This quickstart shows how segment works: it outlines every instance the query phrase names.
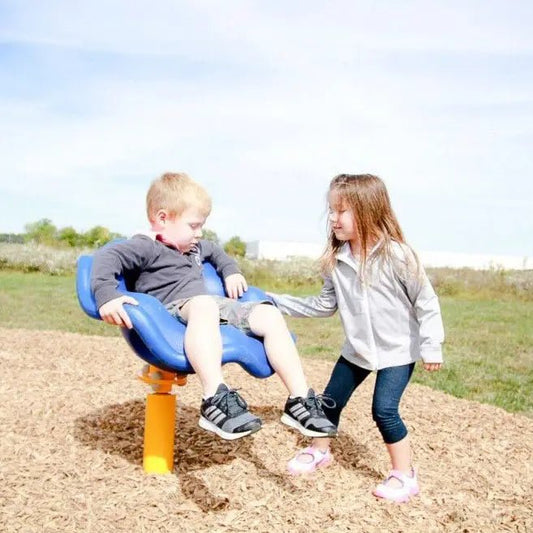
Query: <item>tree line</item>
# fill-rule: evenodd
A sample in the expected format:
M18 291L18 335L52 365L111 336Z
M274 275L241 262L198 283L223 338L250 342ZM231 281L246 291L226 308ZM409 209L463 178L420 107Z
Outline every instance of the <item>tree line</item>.
M71 226L60 228L56 227L50 219L45 218L25 225L25 233L20 234L10 233L0 233L0 242L15 243L27 243L31 242L47 246L63 248L74 248L79 247L98 248L115 239L125 237L119 233L113 232L107 228L99 225L92 228L85 232L79 232ZM229 255L244 257L246 250L246 245L237 235L222 244L216 232L209 229L204 229L203 238L214 242L222 246Z

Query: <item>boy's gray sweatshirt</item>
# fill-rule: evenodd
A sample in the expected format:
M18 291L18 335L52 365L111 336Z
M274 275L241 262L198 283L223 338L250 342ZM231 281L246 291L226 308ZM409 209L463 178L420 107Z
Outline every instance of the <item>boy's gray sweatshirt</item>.
M94 255L91 282L91 286L98 308L109 301L123 295L117 289L118 284L117 277L123 275L133 291L152 295L166 305L176 300L201 295L207 293L202 274L202 262L206 260L213 264L222 279L232 274L241 273L235 260L228 256L221 247L210 241L201 240L195 249L185 254L146 235L138 234L128 240L102 247Z
M392 246L392 262L369 259L367 266L367 282L362 280L360 274L360 262L351 254L349 245L345 244L336 257L337 263L330 277L325 278L322 290L319 296L299 297L288 295L271 295L275 303L283 313L298 317L328 317L339 311L345 334L341 355L349 361L367 370L377 370L388 367L404 365L421 359L427 363L439 363L443 362L441 345L444 340L444 332L438 299L422 267L417 268L414 256L407 246L396 243Z

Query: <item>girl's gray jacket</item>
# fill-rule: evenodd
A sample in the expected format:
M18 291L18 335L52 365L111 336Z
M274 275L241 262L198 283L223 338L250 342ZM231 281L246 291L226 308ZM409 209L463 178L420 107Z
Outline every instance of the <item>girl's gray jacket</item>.
M338 308L345 333L345 341L340 354L354 364L369 370L378 370L383 368L408 364L420 359L428 363L439 363L443 362L441 345L444 340L444 332L438 299L421 265L417 266L415 257L409 246L392 243L390 261L378 258L371 253L368 259L364 279L359 275L360 263L351 253L347 242L336 256L337 263L330 277L325 277L323 288L318 296L301 297L271 294L276 305L283 313L297 317L323 317L332 316Z

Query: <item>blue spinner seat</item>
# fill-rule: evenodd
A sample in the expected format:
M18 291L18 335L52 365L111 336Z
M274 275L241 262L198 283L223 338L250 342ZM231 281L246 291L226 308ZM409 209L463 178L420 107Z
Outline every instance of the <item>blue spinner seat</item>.
M133 297L139 302L138 306L125 304L134 329L121 328L122 334L135 353L149 364L166 371L181 374L195 373L184 351L184 340L185 326L169 314L160 301L150 295L128 291L124 279L119 279L119 290L125 294ZM222 364L236 362L254 377L263 378L271 376L274 372L267 359L263 344L260 338L245 334L233 326L221 325L223 348ZM78 259L76 285L78 300L84 312L94 319L100 319L94 296L91 290L90 281L93 257L89 255L83 255ZM204 263L204 277L209 293L217 295L225 295L223 284L214 267L208 263ZM250 287L239 300L246 301L269 300L268 296L257 287Z

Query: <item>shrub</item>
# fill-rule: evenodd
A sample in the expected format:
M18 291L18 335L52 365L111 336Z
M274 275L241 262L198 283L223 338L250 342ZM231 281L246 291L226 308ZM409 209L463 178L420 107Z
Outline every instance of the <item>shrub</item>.
M236 257L244 257L246 252L246 244L237 236L233 236L230 240L226 242L224 246L224 250L230 255Z
M426 271L437 293L441 296L459 296L494 299L503 299L511 296L527 301L533 301L533 270L521 271L510 271L495 269L482 271L470 269L433 268ZM307 258L294 258L288 261L254 260L238 257L239 264L249 284L275 291L290 291L294 289L299 292L316 293L322 285L318 262ZM39 271L55 275L75 272L77 258L82 254L93 253L92 249L81 247L56 248L34 243L21 244L0 242L0 269L18 270L24 272Z
M15 270L25 272L33 272L38 271L54 275L73 273L75 270L77 258L82 253L89 253L89 250L78 248L59 249L39 244L30 243L28 244L8 244L0 243L0 269L4 269Z

